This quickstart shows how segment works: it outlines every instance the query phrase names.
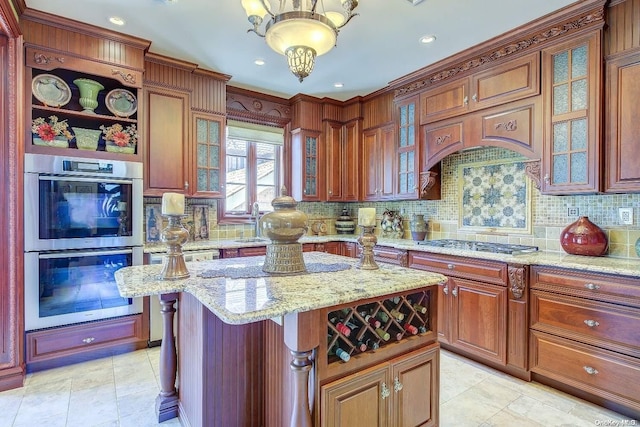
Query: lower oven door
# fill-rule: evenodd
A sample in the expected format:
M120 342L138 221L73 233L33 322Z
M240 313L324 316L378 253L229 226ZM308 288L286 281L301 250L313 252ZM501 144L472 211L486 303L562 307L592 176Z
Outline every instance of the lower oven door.
M142 298L124 298L120 296L114 277L114 272L121 268L134 265L141 265L143 260L143 247L44 252L25 252L25 327L27 331L90 321L138 313L142 313Z

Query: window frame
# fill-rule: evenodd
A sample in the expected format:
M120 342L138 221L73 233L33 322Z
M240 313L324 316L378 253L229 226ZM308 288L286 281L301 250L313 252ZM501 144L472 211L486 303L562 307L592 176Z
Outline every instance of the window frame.
M251 223L253 219L251 216L251 209L253 204L257 198L257 176L255 172L248 175L247 182L249 200L247 204L247 211L242 214L229 214L226 210L226 196L218 200L218 224L244 224ZM276 192L278 193L283 184L284 152L284 145L273 144L275 151L275 155L276 161L274 173L276 178L275 181ZM257 141L246 141L248 145L247 160L248 168L249 164L254 172L257 168ZM226 173L228 173L225 168L224 185L227 189ZM225 156L224 161L226 165L227 154L225 149ZM260 211L260 215L264 214L264 211ZM225 138L225 145L227 142L227 138Z

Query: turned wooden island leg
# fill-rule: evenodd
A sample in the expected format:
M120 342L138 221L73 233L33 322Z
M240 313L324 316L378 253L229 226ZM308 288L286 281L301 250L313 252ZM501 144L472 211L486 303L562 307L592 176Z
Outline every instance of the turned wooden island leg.
M319 344L318 340L320 323L319 318L319 311L315 311L291 314L284 317L284 340L293 358L290 364L291 369L294 375L293 391L294 399L290 423L290 427L313 427L312 414L312 403L314 399L309 394L309 373L314 365L311 359L312 352Z
M174 322L174 317L176 310L174 306L177 300L178 295L176 293L159 295L163 325L163 333L160 354L159 368L160 374L160 392L156 399L156 413L159 423L178 416L178 397L175 386L177 369L177 357L175 341L175 333L173 328Z

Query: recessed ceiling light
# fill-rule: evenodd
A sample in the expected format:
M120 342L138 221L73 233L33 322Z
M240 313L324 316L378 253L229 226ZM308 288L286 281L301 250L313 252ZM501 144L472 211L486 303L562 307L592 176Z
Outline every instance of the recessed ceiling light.
M265 64L265 61L262 59L256 59L254 62L255 65L261 66Z
M334 82L334 87L337 88L341 88L345 85L344 84L340 82L336 82L335 84Z
M435 41L436 39L437 38L433 35L427 35L423 36L419 39L420 43L425 44L431 43Z
M125 20L121 18L116 16L113 16L109 18L109 20L110 22L115 25L122 26L125 24Z

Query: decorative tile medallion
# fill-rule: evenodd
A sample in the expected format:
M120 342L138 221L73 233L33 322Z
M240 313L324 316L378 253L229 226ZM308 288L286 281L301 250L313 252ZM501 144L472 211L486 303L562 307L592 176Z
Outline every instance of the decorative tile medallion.
M512 233L531 233L531 184L525 173L525 163L520 161L509 163L488 163L460 164L459 169L460 200L459 207L459 227L464 230L485 232Z

